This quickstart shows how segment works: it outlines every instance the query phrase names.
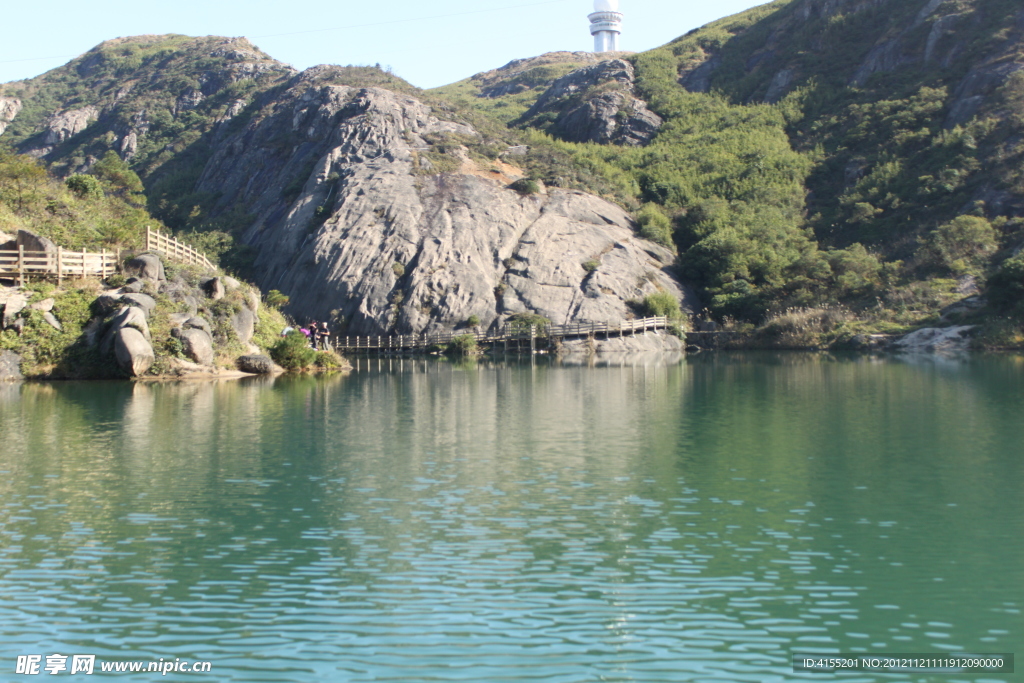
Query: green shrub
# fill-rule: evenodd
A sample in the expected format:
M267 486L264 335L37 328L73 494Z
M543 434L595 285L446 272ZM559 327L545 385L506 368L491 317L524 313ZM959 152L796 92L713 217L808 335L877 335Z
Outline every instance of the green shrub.
M547 326L552 322L545 317L535 313L524 312L515 314L509 317L506 322L512 333L528 333L531 325L535 327L535 331L537 335L542 336L546 331Z
M537 180L525 178L521 178L510 185L510 188L525 196L537 194L541 191L541 186Z
M270 306L277 308L281 308L287 305L290 301L290 297L275 289L269 291L265 297L265 302Z
M681 307L679 302L674 295L666 291L661 291L649 294L642 301L641 308L645 316L652 317L663 316L674 320L682 317Z
M478 350L478 344L475 336L470 334L455 336L447 346L446 353L450 355L463 356L467 356L476 354Z
M480 326L481 322L479 317L475 315L470 315L467 319L465 325L468 327L475 327Z
M1018 307L1024 302L1024 254L1020 254L1002 263L1001 267L989 278L987 295L991 305L1000 310L1006 310Z
M405 272L405 266L399 262L395 262L392 266L392 270L396 278L400 278L404 276Z
M592 273L598 269L600 265L599 261L595 259L591 259L586 261L581 264L582 268L588 273Z
M670 248L675 248L672 238L671 220L657 204L649 203L644 205L637 215L637 220L640 226L640 234L644 238Z
M104 195L101 183L98 179L93 176L80 174L74 174L66 179L65 185L80 198L85 199L101 199Z
M293 330L270 349L271 358L279 365L286 370L303 370L314 365L318 357L318 352L310 347L307 337L301 332Z
M957 274L968 273L979 273L984 265L998 247L995 230L987 219L978 216L961 215L938 228L926 237L917 253L919 259L925 264L945 269Z
M332 351L315 351L314 365L318 368L324 370L333 370L343 368L343 360L338 354Z

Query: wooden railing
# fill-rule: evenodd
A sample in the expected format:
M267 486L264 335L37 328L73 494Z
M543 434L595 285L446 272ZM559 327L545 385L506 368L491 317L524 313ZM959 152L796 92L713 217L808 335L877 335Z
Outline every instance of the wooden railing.
M171 259L190 264L200 265L211 270L217 269L204 254L185 244L156 230L152 230L147 225L146 240L146 250L160 252Z
M449 344L457 338L470 336L480 343L496 344L508 341L544 338L559 339L598 336L620 336L667 329L668 319L662 316L611 323L583 323L564 325L548 325L544 326L517 324L506 324L498 334L471 332L449 332L432 334L375 336L340 336L333 339L334 348L339 351L355 351L364 350L393 351L423 349Z
M60 247L53 251L27 251L20 244L17 249L0 250L0 277L16 279L19 285L24 285L28 279L55 278L60 286L65 278L74 277L109 277L115 273L118 261L118 253L103 250L96 252L66 250Z

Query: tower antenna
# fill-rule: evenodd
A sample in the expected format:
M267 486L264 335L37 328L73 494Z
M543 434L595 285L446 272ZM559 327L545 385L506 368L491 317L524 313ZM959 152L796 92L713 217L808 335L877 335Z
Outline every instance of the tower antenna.
M598 53L619 51L619 39L623 18L623 14L618 11L619 0L594 0L594 12L588 16L591 22L590 31L595 40L594 52Z

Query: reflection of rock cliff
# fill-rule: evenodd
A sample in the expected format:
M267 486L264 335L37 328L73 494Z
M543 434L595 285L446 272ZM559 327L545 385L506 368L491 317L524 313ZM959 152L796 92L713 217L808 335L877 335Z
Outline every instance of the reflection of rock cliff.
M199 183L200 189L221 193L222 206L246 205L255 218L244 239L258 250L256 275L263 290L278 289L292 297L291 313L325 320L334 310L343 315L352 334L415 333L451 328L476 315L486 327L513 313L533 310L557 322L622 320L630 316L627 302L664 288L683 298L683 290L666 271L674 257L668 250L637 238L630 218L621 208L586 193L553 189L524 195L507 186L519 169L497 162L474 161L465 147L481 137L468 125L441 120L416 99L383 89L322 85L330 70L320 66L297 77L243 129L220 138Z

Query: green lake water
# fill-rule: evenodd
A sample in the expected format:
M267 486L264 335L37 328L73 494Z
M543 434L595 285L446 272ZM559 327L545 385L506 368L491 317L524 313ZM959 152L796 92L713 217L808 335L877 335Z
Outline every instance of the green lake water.
M98 661L176 659L211 661L212 674L121 676L126 680L307 681L739 681L838 680L832 676L793 673L792 652L1024 652L1024 358L1017 356L900 359L802 354L719 353L670 362L641 357L585 367L543 362L458 364L405 360L363 361L349 376L208 383L34 383L0 385L0 680L35 680L14 674L18 655L95 654ZM1016 681L1017 674L851 673L838 681ZM96 676L62 674L54 680L103 680Z

